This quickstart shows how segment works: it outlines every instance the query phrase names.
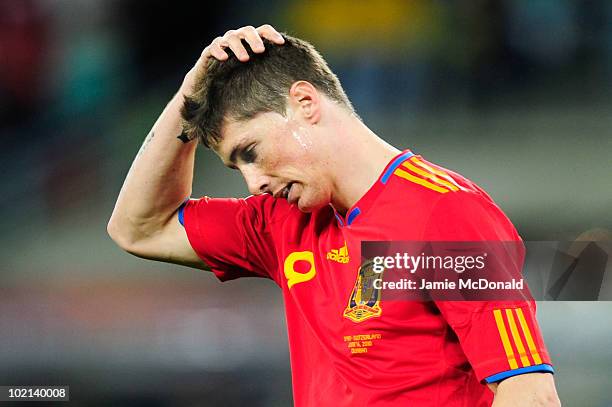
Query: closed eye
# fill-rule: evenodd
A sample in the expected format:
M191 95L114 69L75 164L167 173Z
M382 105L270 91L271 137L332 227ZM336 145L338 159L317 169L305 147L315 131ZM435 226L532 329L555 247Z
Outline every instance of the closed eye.
M237 161L240 161L247 164L255 162L257 159L256 147L257 142L252 142L249 144L246 142L240 143L232 148L229 157L229 159L225 165L235 170Z
M245 163L251 163L255 162L257 158L256 150L255 146L257 145L254 143L250 145L245 149L240 152L240 159Z

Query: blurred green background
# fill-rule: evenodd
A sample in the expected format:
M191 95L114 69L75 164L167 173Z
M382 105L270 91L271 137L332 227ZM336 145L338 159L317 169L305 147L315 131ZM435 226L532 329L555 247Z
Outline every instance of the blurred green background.
M0 4L0 159L2 178L0 198L0 384L70 384L72 406L286 406L291 404L291 386L282 297L272 282L253 279L222 284L205 272L133 258L116 247L107 235L105 226L130 163L149 129L203 48L215 37L234 27L267 24L312 42L328 60L366 124L398 148L409 148L430 160L466 175L487 190L513 221L524 240L572 240L584 232L612 228L612 2L606 0L320 1L227 1L210 4L193 1L83 0L3 0ZM612 371L612 303L539 302L539 320L556 368L556 382L564 406L612 406L610 375ZM249 194L240 175L225 169L210 151L199 151L193 195L244 196Z

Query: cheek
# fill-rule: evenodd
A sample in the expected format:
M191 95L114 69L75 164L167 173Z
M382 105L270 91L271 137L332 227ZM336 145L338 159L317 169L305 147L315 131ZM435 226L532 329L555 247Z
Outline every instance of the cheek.
M289 143L281 144L281 140L277 142L280 144L276 144L274 149L268 154L267 163L268 170L272 173L276 173L281 176L299 175L303 175L311 173L316 170L316 160L309 154L305 154L300 148L290 141Z
M316 146L313 140L313 134L310 133L309 130L296 121L291 121L283 130L282 135L285 145L289 147L290 145L290 158L296 162L306 165L312 164L316 161L312 158L316 157Z
M304 181L309 178L318 178L317 173L321 171L321 160L317 159L317 155L314 146L312 135L304 128L298 126L294 123L285 124L268 133L269 141L272 147L268 149L266 156L266 166L269 173L283 177L294 178Z

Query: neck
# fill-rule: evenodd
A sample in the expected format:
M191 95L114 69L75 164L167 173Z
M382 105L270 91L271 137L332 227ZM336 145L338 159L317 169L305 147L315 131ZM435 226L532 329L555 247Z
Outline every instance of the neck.
M380 138L356 117L352 115L347 115L336 123L335 131L337 143L335 147L335 166L333 170L334 187L331 204L337 212L343 215L373 186L386 166L393 157L401 152Z

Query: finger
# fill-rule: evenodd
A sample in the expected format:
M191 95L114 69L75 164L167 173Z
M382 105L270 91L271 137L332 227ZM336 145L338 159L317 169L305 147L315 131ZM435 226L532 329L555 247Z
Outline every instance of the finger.
M265 24L257 28L257 30L261 36L275 43L279 44L283 44L285 41L282 35L269 24Z
M221 45L222 37L218 37L207 47L209 55L219 60L225 60L229 57L228 55L222 47Z
M265 51L265 47L263 42L259 34L256 29L252 26L247 26L241 29L241 33L244 38L251 48L255 53L261 53Z
M225 35L221 42L221 46L227 45L234 53L239 60L243 62L248 61L249 57L248 53L242 44L241 39L236 32L232 32Z

